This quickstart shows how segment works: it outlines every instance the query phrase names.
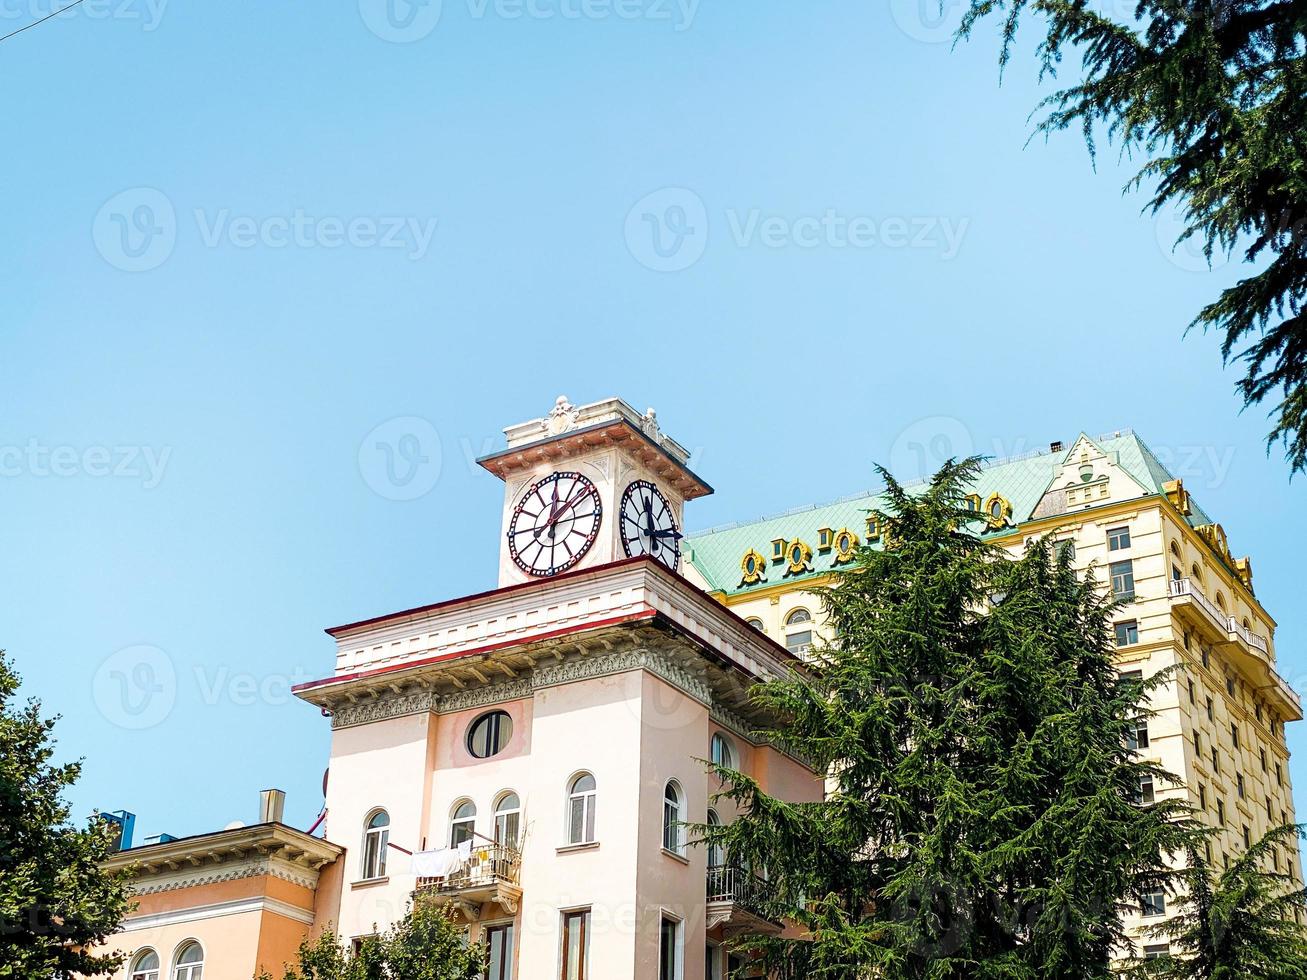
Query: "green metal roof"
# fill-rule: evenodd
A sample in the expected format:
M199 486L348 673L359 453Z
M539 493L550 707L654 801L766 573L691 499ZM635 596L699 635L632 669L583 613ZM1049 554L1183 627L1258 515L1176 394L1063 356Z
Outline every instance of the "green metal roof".
M818 529L829 528L836 532L846 528L865 540L867 514L884 506L884 499L879 491L870 491L825 504L799 508L777 516L688 534L686 541L686 557L707 581L710 589L738 595L774 586L782 581L802 581L829 571L834 567L834 551L818 551ZM1008 500L1012 507L1011 527L990 533L997 538L1011 533L1030 516L1080 436L1061 451L1035 453L985 464L971 488L984 501L995 492ZM1161 494L1163 484L1173 478L1139 437L1127 430L1090 440L1140 484L1148 495ZM785 564L772 561L771 542L778 538L803 540L813 549L812 572L782 578ZM765 557L767 579L754 585L742 585L741 559L752 548ZM1212 522L1195 502L1189 521L1195 526Z

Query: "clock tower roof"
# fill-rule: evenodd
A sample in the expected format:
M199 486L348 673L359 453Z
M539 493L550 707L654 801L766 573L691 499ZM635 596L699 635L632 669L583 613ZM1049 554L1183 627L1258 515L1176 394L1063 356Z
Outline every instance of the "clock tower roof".
M507 448L478 459L481 466L505 481L546 461L561 463L570 457L602 448L620 448L632 455L688 500L711 494L713 489L688 467L689 451L661 431L653 408L642 414L620 398L613 397L581 406L573 406L565 396L559 396L552 410L546 416L506 427Z

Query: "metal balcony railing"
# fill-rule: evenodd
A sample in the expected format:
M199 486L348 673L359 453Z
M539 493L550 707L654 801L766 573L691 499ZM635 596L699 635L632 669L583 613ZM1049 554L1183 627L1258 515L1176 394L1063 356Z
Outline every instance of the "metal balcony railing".
M492 887L499 884L506 884L515 886L519 884L521 858L520 851L515 847L503 844L494 844L475 849L468 863L443 877L417 879L417 890L422 891L432 891L442 894L457 894Z
M769 882L751 872L728 865L707 868L707 899L708 903L721 902L730 902L756 915L766 918L772 918L770 909L774 901L774 891Z

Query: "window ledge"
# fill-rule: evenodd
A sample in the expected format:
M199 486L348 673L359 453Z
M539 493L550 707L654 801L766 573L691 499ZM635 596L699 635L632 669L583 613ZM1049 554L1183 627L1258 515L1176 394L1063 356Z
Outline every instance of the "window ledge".
M351 883L351 889L365 888L383 885L389 882L389 876L383 876L381 877L357 880Z
M599 841L593 841L574 844L568 844L557 847L556 853L560 854L566 854L587 851L598 850L600 846Z
M668 849L664 846L661 851L664 855L688 866L690 862L687 856Z

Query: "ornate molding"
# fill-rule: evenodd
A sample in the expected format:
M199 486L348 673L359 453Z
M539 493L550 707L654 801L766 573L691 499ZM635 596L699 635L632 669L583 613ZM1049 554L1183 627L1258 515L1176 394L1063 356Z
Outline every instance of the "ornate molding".
M336 708L332 713L332 728L337 729L435 710L439 699L433 691L406 691L400 694L383 695L373 700L361 701Z
M186 871L149 875L149 880L136 880L131 885L132 893L138 895L154 894L184 888L264 876L277 878L312 890L316 888L319 876L317 872L297 867L269 856L248 859L238 864L213 865L205 866Z

